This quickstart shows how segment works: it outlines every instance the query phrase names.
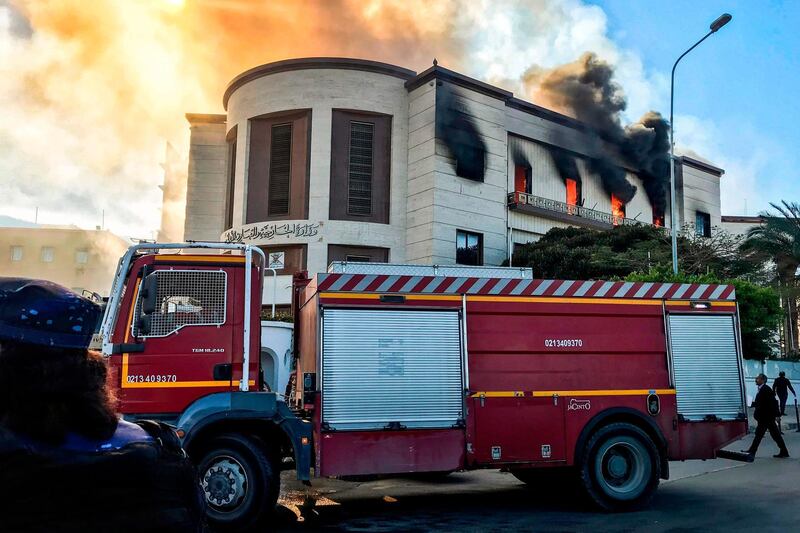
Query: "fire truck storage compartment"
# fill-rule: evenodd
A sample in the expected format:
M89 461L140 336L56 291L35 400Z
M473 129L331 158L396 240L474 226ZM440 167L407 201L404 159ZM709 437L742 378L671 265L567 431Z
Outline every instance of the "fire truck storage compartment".
M463 424L462 348L460 312L455 310L422 310L325 308L323 316L322 377L322 428L339 431L357 430L454 428Z
M686 420L692 421L713 419L724 420L741 419L744 408L740 374L740 361L734 315L668 314L668 324L671 354L678 413Z

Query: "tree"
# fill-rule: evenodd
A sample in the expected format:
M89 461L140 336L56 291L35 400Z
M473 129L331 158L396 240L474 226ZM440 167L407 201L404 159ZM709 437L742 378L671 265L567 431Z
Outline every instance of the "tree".
M671 264L671 248L669 236L663 229L645 225L619 226L610 231L599 231L582 228L554 228L536 242L515 247L512 261L514 266L530 266L537 277L571 279L600 279L612 277L623 277L634 272L645 272L653 268ZM758 282L762 276L760 265L739 253L740 240L721 230L716 230L711 238L697 237L690 226L682 231L678 241L681 271L691 274L713 273L722 278L744 277Z
M626 281L669 282L674 283L731 284L735 286L736 294L740 316L743 354L746 359L765 359L772 355L777 345L776 331L783 317L779 297L776 291L769 287L762 287L742 279L723 280L712 274L694 275L683 273L675 275L670 267L659 267L644 273L634 273L625 277Z
M782 297L786 303L785 344L787 353L796 353L798 346L797 334L798 314L798 280L797 273L800 266L800 204L792 202L782 201L781 204L770 203L775 212L763 212L761 216L763 220L761 224L750 229L741 247L742 251L761 261L770 263L774 268L774 278L779 288Z

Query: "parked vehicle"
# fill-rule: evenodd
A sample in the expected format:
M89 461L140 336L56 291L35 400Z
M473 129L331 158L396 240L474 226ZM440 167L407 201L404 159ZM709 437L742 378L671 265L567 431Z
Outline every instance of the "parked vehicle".
M536 280L527 269L334 263L328 273L295 276L295 348L297 387L292 399L263 390L258 355L264 256L260 250L247 244L134 245L121 259L102 326L103 351L110 359L123 413L132 418L156 418L174 424L199 471L212 522L237 529L256 523L272 510L279 494L279 470L294 467L298 479L309 483L314 477L448 472L484 468L502 468L531 484L556 474L575 475L585 493L604 510L628 510L645 503L668 472L668 460L710 459L747 432L738 314L733 286L595 281ZM197 254L198 249L227 251L221 255Z

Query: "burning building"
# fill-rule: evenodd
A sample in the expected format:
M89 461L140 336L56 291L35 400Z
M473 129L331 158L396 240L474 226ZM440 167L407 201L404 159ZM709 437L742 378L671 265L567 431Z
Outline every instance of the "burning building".
M281 277L299 270L324 271L331 261L387 261L401 263L498 265L511 256L514 245L534 241L553 227L580 226L604 230L620 224L670 225L668 190L668 124L656 113L647 114L638 124L622 127L618 115L624 107L602 62L589 54L565 72L554 71L541 81L542 101L555 108L571 110L570 116L519 98L508 91L436 65L420 73L389 64L344 58L311 58L280 61L245 71L229 84L223 96L226 115L188 114L191 132L185 238L249 242L262 246ZM724 171L698 159L680 157L676 163L678 225L702 223L703 231L720 224L720 178ZM278 286L289 287L288 276ZM288 288L280 299L289 301Z

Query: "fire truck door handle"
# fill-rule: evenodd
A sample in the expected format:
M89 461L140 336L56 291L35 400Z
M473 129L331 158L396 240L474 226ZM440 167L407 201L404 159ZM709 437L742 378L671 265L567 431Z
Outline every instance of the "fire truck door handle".
M558 404L558 394L553 394L553 405L557 406Z
M485 406L485 395L482 394L479 396L480 400L480 406L483 407Z

